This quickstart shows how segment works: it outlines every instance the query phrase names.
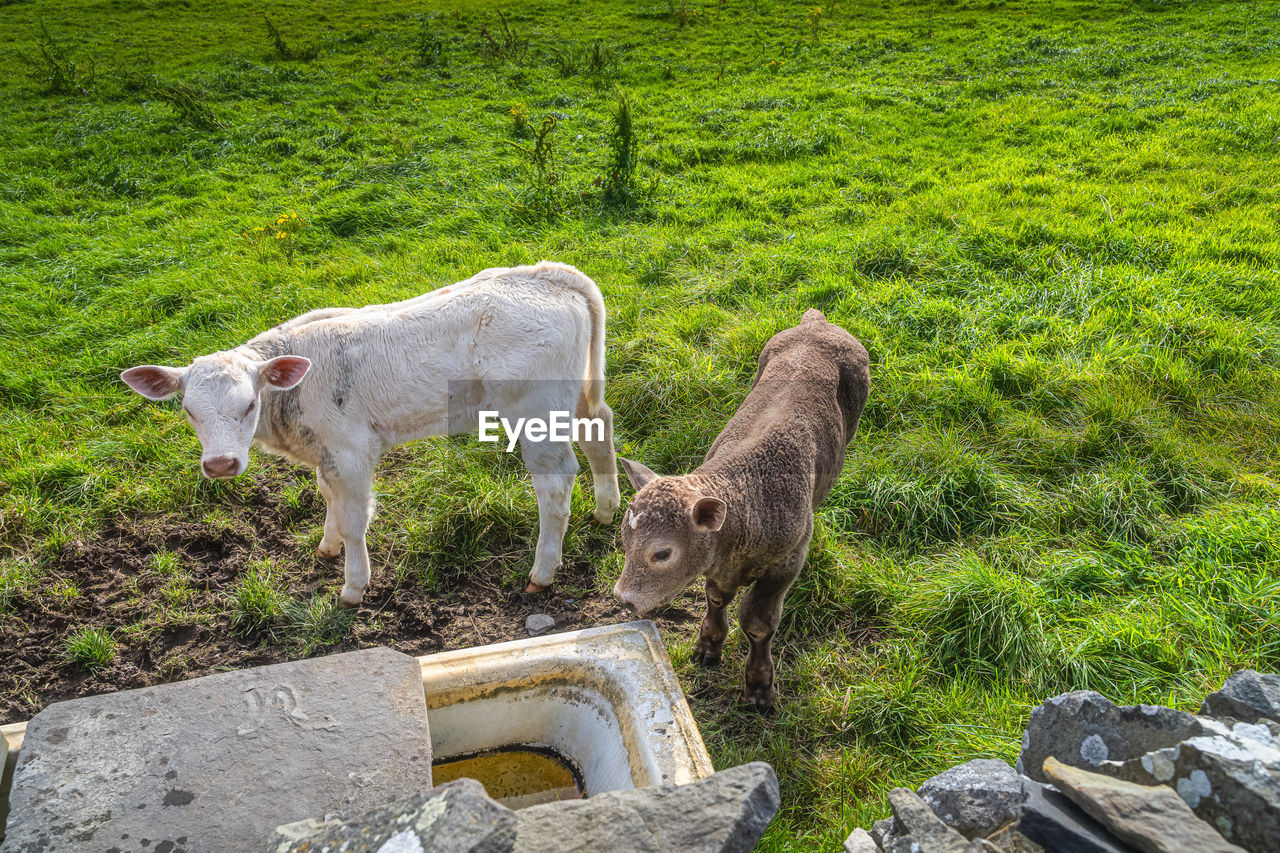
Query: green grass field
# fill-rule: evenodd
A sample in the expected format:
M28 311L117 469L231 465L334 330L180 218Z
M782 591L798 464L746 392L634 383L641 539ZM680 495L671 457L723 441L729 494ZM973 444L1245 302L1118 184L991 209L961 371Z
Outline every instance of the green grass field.
M106 0L77 4L0 2L0 607L6 646L48 628L67 673L99 669L182 626L248 626L291 657L351 647L351 633L381 617L333 608L342 573L311 558L324 516L306 479L259 456L247 476L225 484L199 478L196 440L174 404L147 404L117 380L134 363L184 364L313 307L383 302L427 291L489 267L552 259L576 264L600 283L609 309L608 398L617 414L619 450L666 474L691 469L747 390L762 343L813 305L861 339L872 356L872 397L779 630L779 713L762 720L737 703L746 642L732 636L721 669L702 673L689 660L694 624L667 633L669 649L717 767L759 758L775 764L784 802L762 850L833 849L849 830L887 814L885 793L975 756L1015 757L1028 710L1051 693L1090 687L1114 699L1191 706L1238 666L1280 669L1280 93L1280 3L1200 0L869 2L575 2L493 3L294 2L263 5L176 0ZM515 598L530 564L536 509L523 467L492 448L464 439L422 442L392 454L381 471L382 509L372 528L373 586L418 602L447 597L465 580ZM282 491L297 547L257 554L201 598L197 565L164 549L147 556L148 604L101 617L59 559L123 524L250 528L260 495ZM590 525L590 487L582 475L567 545L569 593L605 596L621 568L615 531ZM53 699L17 676L3 682L12 720ZM154 661L161 678L186 675L180 663ZM621 99L630 104L631 137L618 128Z

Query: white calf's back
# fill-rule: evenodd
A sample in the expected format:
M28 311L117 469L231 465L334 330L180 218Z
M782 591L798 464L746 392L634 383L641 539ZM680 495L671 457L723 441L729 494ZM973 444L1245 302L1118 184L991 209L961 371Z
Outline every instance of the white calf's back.
M308 452L307 444L329 445L367 429L384 446L449 431L450 389L477 382L481 397L496 408L513 404L530 383L581 378L589 415L603 405L604 305L594 281L571 266L544 262L534 266L488 269L464 281L401 302L350 309L319 309L269 330L241 347L250 357L267 358L282 354L302 355L312 360L311 371L289 401L280 400L264 417L258 438L267 448L318 465L317 451ZM308 442L293 421L304 422L312 440Z

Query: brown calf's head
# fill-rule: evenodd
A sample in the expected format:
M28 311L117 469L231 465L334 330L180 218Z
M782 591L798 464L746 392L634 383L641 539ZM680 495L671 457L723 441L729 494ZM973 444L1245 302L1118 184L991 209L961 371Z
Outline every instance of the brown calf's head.
M641 616L669 602L685 587L709 568L715 552L715 535L725 523L728 505L718 498L700 493L680 477L661 477L640 463L621 459L629 479L637 493L623 518L622 541L625 554L624 569L614 589L615 596Z
M164 400L182 391L184 413L202 445L201 471L209 478L229 478L243 473L248 463L248 451L258 424L260 390L289 389L302 380L311 364L305 357L285 355L264 362L253 360L234 352L220 352L198 358L186 368L145 365L130 368L121 374L122 380L141 395L153 400Z

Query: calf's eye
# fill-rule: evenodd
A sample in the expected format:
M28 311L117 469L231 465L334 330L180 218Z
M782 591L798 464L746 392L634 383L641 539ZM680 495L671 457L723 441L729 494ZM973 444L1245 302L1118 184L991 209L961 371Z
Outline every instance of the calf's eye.
M244 415L247 416L253 412L257 404L256 400L249 404L245 411Z
M664 548L654 552L652 558L654 562L662 562L668 559L671 554L671 549L667 548Z

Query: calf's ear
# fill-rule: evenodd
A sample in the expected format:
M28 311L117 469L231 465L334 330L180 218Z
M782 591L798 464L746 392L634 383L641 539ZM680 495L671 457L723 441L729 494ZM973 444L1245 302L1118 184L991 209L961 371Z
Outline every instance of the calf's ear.
M650 482L659 478L659 475L640 463L622 457L618 457L621 462L631 484L637 492Z
M262 383L273 388L284 390L294 387L305 377L311 365L310 360L306 357L286 355L277 357L263 363L259 369L259 378Z
M142 365L133 367L122 372L121 379L132 389L151 400L163 400L173 396L180 388L184 370L178 368L150 365Z
M693 505L690 510L690 516L693 523L696 527L707 532L714 532L721 529L725 521L727 513L727 506L724 501L713 497L701 497Z

